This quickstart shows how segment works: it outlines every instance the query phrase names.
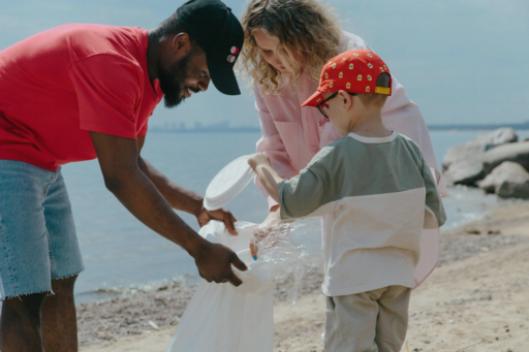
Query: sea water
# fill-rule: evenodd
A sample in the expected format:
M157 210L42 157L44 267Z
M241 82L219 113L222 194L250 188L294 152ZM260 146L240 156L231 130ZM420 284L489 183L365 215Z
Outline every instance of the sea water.
M106 294L116 288L148 285L153 283L181 278L193 279L197 277L194 261L179 247L156 234L133 217L105 187L96 161L65 165L63 170L74 211L74 215L86 270L80 276L77 282L76 293L81 300L92 299L102 292ZM240 155L254 152L259 132L222 132L198 133L150 132L147 139L143 156L177 184L203 195L209 181L226 163ZM447 227L455 226L478 217L496 204L496 196L485 196L480 190L470 190L462 188L451 188L445 203L449 219ZM236 199L228 207L238 219L254 222L261 222L266 214L266 204L261 191L251 185ZM465 142L478 135L479 131L435 131L430 134L439 163L446 152L451 146ZM303 236L298 235L294 240L312 253L318 253L320 244L319 226L313 223ZM198 229L195 218L186 214L180 214L193 228Z

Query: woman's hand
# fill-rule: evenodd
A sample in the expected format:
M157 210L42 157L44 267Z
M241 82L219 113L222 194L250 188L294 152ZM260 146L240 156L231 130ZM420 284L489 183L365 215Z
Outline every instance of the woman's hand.
M270 210L266 218L258 226L260 230L271 229L275 228L276 227L281 223L280 212L280 206L278 205L274 205Z
M254 234L254 240L250 244L250 252L253 258L257 259L258 249L261 248L268 248L274 246L279 240L282 234L284 234L288 231L288 227L285 223L281 221L280 214L280 208L278 204L277 206L272 207L266 218L258 226Z
M258 244L266 240L268 236L279 230L281 223L280 213L280 209L279 205L274 205L270 210L266 218L258 225L257 229L254 234L255 239L257 244Z

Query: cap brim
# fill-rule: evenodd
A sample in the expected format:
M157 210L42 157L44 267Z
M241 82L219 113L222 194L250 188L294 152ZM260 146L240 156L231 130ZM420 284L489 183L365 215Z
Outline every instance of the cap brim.
M216 88L222 93L228 95L239 95L241 94L233 68L233 65L229 63L225 60L216 60L212 59L211 62L208 57L208 67L212 81Z
M308 106L315 107L319 105L324 99L324 96L322 92L318 91L317 91L306 100L302 103L302 106Z

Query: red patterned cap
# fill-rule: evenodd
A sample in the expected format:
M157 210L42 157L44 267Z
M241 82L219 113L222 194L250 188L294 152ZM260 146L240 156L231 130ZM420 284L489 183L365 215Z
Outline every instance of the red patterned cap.
M317 106L324 101L324 95L342 90L352 93L361 94L372 94L391 95L391 75L389 87L377 86L377 81L381 73L386 73L390 75L390 71L382 59L374 52L370 50L350 50L336 56L329 60L323 67L317 91L302 104L304 106Z

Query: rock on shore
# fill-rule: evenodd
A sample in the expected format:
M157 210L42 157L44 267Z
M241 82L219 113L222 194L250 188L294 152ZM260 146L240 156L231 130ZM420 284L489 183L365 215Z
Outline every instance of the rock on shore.
M529 199L529 141L519 142L518 134L511 128L503 128L481 135L469 142L454 147L447 152L443 162L443 174L448 184L478 187L489 193L495 193L504 198L518 198Z

